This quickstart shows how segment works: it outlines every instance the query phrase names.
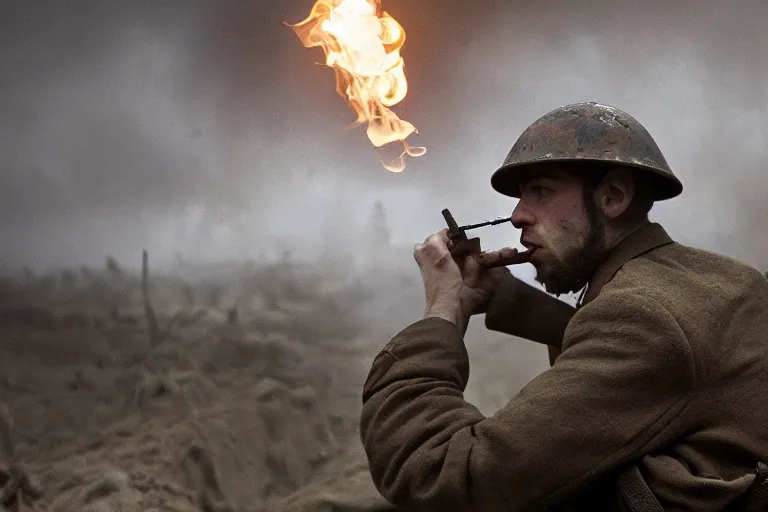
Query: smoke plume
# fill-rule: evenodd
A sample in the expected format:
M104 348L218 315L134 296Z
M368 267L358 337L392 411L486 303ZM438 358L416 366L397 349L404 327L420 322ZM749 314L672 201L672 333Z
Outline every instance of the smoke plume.
M354 116L334 90L332 71L321 65L322 52L306 50L282 22L299 22L309 11L312 1L153 2L103 3L78 0L59 4L37 0L13 0L0 7L0 59L4 79L0 84L0 259L6 267L100 263L106 254L135 259L143 246L168 260L175 251L199 259L250 257L287 246L310 258L328 237L349 240L344 234L368 218L377 199L386 204L393 241L408 247L442 226L441 209L449 206L460 221L473 222L512 212L515 203L492 192L488 179L522 130L543 113L566 103L591 100L614 105L636 116L651 132L686 188L683 197L656 206L652 214L677 240L732 255L759 267L768 264L768 238L761 236L768 218L766 159L768 91L768 34L764 29L768 3L756 0L729 3L709 1L589 1L568 5L555 1L423 2L384 0L384 6L405 28L409 37L403 49L410 86L409 97L395 110L420 130L415 143L427 146L429 152L398 176L381 169L362 129L344 130ZM489 248L514 243L517 237L509 228L494 228L483 239Z

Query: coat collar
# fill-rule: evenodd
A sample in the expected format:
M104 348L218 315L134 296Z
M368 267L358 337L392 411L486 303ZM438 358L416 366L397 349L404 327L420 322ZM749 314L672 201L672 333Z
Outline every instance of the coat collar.
M585 305L598 296L603 286L609 282L623 265L642 254L654 249L674 242L659 223L650 223L640 228L627 236L610 252L608 258L597 269L590 280L580 305Z

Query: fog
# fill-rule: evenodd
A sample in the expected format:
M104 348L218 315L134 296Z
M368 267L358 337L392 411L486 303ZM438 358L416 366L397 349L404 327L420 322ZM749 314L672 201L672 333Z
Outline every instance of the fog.
M765 141L768 137L768 34L764 29L768 6L765 2L649 1L580 2L571 7L552 1L427 2L385 1L383 7L405 27L408 37L403 50L411 92L395 111L420 131L411 142L428 147L426 156L409 160L405 173L391 174L380 166L362 128L346 130L355 115L335 92L332 70L320 65L322 51L305 49L284 22L298 22L308 14L312 2L241 1L191 3L182 1L110 3L13 0L0 6L0 238L0 259L4 268L47 268L79 264L101 264L107 254L137 264L143 247L161 264L179 256L196 261L269 257L290 248L297 258L312 259L327 251L364 252L359 234L377 200L384 202L394 243L406 249L443 225L440 209L449 207L460 222L475 222L510 213L515 202L492 191L488 180L522 130L545 112L569 102L598 101L625 109L648 128L686 188L682 196L656 206L651 214L676 240L733 256L761 268L768 265L768 239L763 235L768 214ZM515 244L519 236L507 225L482 232L485 248Z
M305 49L287 23L302 21L315 0L131 1L124 2L5 0L0 6L0 320L3 334L0 377L0 477L5 484L33 481L8 477L3 464L12 456L42 480L45 501L83 509L92 497L165 509L153 500L252 510L286 497L289 510L314 510L291 505L291 496L330 503L328 496L378 499L359 440L360 391L375 353L397 331L423 314L424 295L411 247L445 224L440 212L447 206L462 225L511 214L516 202L491 190L490 179L523 129L548 111L573 102L596 101L624 109L647 127L685 187L682 196L656 205L650 214L676 241L725 254L767 271L768 107L768 1L560 1L548 0L429 1L383 0L383 7L406 28L405 59L410 93L393 111L420 130L409 142L428 149L399 175L382 168L363 128L347 129L355 114L336 93L333 71L324 66L321 49ZM493 414L550 362L543 346L485 330L480 316L471 322L466 338L472 371L464 397L486 414ZM518 244L519 233L507 224L478 231L485 249ZM148 280L138 278L143 249L150 251ZM534 279L530 264L512 270L529 283ZM124 492L101 496L117 482L127 482Z

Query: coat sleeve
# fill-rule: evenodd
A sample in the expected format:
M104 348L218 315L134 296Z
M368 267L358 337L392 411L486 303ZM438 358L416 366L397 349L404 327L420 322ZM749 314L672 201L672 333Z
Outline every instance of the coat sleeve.
M547 345L556 349L560 349L566 327L576 311L573 307L522 281L509 274L492 298L488 306L485 319L485 324L488 329L501 332Z
M656 448L670 435L665 429L682 410L695 383L694 362L688 343L675 320L658 303L634 295L604 293L576 314L566 332L563 353L552 368L539 375L496 414L487 418L463 399L469 368L467 353L457 327L442 319L428 318L410 326L396 336L375 359L363 392L361 435L375 485L387 500L407 510L431 511L446 510L484 511L529 509L559 504L605 473Z

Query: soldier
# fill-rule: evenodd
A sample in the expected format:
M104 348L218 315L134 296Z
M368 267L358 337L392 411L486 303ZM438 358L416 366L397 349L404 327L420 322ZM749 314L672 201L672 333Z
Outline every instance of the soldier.
M765 476L757 470L768 457L768 282L760 271L726 257L676 243L647 214L654 202L679 196L683 189L647 130L624 111L587 102L553 110L526 129L490 182L496 191L520 199L510 217L546 290L555 294L585 290L576 309L514 278L506 268L483 268L474 257L452 258L446 229L433 234L413 249L427 292L425 317L397 334L375 358L364 388L361 433L374 482L384 497L403 510L424 511L608 510L697 511L744 510L744 499ZM533 380L494 416L485 417L462 397L470 371L463 336L471 314L486 313L486 327L549 345L552 367Z

